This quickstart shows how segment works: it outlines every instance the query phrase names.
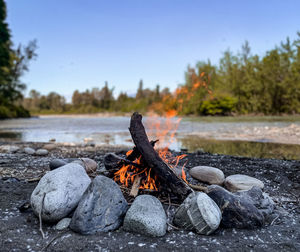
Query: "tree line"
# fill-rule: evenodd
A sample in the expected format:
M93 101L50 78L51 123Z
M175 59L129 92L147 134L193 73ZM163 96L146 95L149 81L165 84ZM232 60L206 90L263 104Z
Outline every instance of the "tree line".
M23 104L25 108L36 113L62 113L88 113L108 111L112 112L155 111L158 115L170 110L175 110L181 115L224 115L247 114L263 114L267 115L278 114L293 114L300 113L300 33L298 32L298 38L292 41L288 38L273 49L260 56L251 53L251 49L247 40L238 52L234 53L229 50L224 52L218 64L214 65L208 60L199 62L193 67L189 66L185 73L185 82L172 92L167 88L161 89L159 84L154 89L144 88L142 80L140 81L135 95L131 96L122 91L115 99L112 88L106 83L101 89L95 88L82 92L74 91L71 103L67 103L63 96L52 92L46 96L41 95L35 90L31 91L28 98L24 99Z

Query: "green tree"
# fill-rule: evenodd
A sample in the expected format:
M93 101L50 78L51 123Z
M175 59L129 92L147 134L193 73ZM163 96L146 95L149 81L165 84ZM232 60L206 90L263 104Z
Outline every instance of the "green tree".
M7 86L9 85L10 77L9 75L11 67L11 56L12 52L11 47L12 44L10 38L11 40L10 30L9 32L8 24L5 22L6 18L6 6L4 0L0 0L0 103L2 104L7 103L6 94L6 90L8 90Z
M0 107L0 118L10 117L27 116L29 115L28 111L27 111L20 105L20 101L23 97L22 91L26 88L25 84L21 82L20 78L28 69L29 61L36 57L36 41L32 41L25 47L20 45L16 50L12 49L12 45L10 31L6 22L6 5L4 0L0 0Z

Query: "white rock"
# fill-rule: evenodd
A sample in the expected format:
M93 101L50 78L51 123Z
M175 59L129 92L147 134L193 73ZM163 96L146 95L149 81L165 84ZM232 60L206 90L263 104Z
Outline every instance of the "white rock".
M166 225L167 220L165 212L161 203L158 199L153 196L149 195L141 195L136 198L131 206L127 212L125 217L124 222L123 228L128 231L138 233L149 236L156 237L164 236L166 232Z
M193 230L200 234L208 235L215 231L219 226L221 221L222 215L220 210L216 203L206 194L201 192L197 192L195 193L191 193L184 201L177 210L174 217L173 221L175 225L188 230Z
M25 153L31 155L32 155L36 152L35 151L34 149L29 147L25 147L24 150Z
M253 186L256 186L262 189L264 188L264 183L261 181L255 178L245 175L239 174L235 174L237 175L232 175L227 177L225 180L225 186L229 191L234 192L246 190L250 190Z
M48 150L44 149L39 149L34 153L39 156L44 156L48 154L49 153Z
M89 185L91 181L87 174L85 170L81 165L75 163L71 163L64 166L58 168L49 172L43 176L34 190L31 196L31 205L35 214L38 216L42 205L43 197L44 199L41 216L44 221L57 221L67 216L77 205L81 197Z
M60 230L60 231L65 229L69 227L71 220L71 218L64 218L62 219L57 223L55 228L56 230Z
M225 177L223 172L220 169L212 167L206 166L198 166L194 167L189 171L191 176L196 179L202 182L213 184L222 185L224 181Z

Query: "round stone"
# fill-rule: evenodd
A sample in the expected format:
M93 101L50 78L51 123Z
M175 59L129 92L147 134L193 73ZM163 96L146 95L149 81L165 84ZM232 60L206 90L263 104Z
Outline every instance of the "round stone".
M256 178L245 175L239 174L235 174L237 175L232 175L227 177L225 180L225 186L229 191L234 192L246 190L250 190L253 186L256 186L262 189L264 188L264 183Z
M25 147L24 150L25 153L31 155L32 155L36 152L35 151L34 149L29 147Z
M165 212L161 203L158 199L153 196L149 195L141 195L136 198L131 206L127 212L124 221L124 229L131 232L137 233L148 236L157 237L164 236L166 232L166 224L167 220Z
M55 228L60 231L65 229L69 227L71 220L71 218L64 218L57 223Z
M35 153L36 155L41 156L45 156L49 153L48 150L44 149L38 149Z
M88 174L91 174L95 172L97 168L97 163L93 160L89 158L79 158L78 160L74 161L74 162L79 164L83 166Z
M223 172L219 169L214 167L204 166L196 166L189 171L191 176L196 179L202 182L208 183L209 184L213 184L222 185L224 181L225 177Z
M45 149L49 151L53 150L58 147L57 146L57 145L53 143L48 143L50 144L45 144L43 147L43 149Z
M186 230L191 230L195 231L200 234L208 235L215 231L219 227L221 220L221 212L219 208L215 202L209 197L205 193L199 192L191 193L184 201L179 207L176 212L173 221L175 225L182 228Z

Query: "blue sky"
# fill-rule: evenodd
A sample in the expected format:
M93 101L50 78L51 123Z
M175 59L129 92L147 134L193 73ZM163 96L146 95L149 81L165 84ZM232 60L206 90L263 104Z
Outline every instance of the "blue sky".
M37 39L38 43L38 57L36 61L31 63L30 71L23 77L23 81L27 83L27 90L35 89L45 94L51 91L55 91L64 95L69 99L75 89L82 91L88 88L97 87L101 88L106 80L115 90L115 96L122 90L133 94L137 88L139 80L143 79L145 87L153 88L156 84L173 89L184 80L184 72L189 64L194 65L197 61L210 59L216 65L223 52L229 48L235 52L240 48L242 43L247 39L250 43L253 53L261 55L267 50L271 49L287 37L296 38L296 32L300 30L300 1L296 0L218 0L205 1L199 0L106 0L6 0L8 11L8 21L15 45L20 43L25 44L30 40Z

